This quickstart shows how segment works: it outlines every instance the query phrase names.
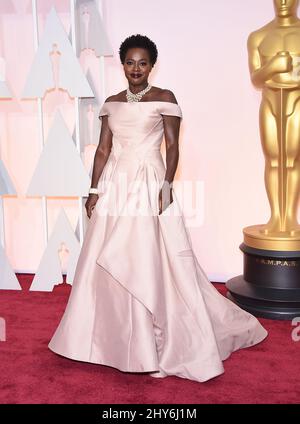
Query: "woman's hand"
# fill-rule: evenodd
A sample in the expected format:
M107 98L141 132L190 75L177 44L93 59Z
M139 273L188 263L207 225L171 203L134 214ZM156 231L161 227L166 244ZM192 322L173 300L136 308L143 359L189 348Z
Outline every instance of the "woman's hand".
M160 189L159 196L159 215L173 202L172 189L172 184L171 184L167 181L166 180L163 184L162 188Z
M99 196L100 195L94 194L90 194L85 204L85 206L88 218L90 219L94 208L98 200Z

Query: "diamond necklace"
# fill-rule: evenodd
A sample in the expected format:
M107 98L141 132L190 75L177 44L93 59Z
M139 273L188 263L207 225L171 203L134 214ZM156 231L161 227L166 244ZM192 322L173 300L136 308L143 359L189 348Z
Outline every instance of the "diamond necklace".
M149 91L152 87L148 82L148 86L144 89L141 91L137 93L132 93L129 88L129 87L127 88L126 97L128 102L136 102L140 101L143 95Z

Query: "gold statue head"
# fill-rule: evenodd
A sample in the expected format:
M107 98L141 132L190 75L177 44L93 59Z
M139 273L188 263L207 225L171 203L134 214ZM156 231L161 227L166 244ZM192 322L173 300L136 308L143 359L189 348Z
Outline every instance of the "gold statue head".
M299 0L273 0L276 14L277 17L286 17L295 16L297 15L297 11L299 4Z

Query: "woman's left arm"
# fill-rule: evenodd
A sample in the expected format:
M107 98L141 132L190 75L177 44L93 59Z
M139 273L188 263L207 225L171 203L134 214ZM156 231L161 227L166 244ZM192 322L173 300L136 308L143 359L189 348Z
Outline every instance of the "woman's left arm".
M180 117L168 115L163 115L164 133L165 140L166 146L166 171L164 181L159 193L159 215L173 202L172 191L172 187L178 164L179 158L179 141L180 121ZM165 90L163 101L169 102L177 104L177 100L172 92L168 90Z

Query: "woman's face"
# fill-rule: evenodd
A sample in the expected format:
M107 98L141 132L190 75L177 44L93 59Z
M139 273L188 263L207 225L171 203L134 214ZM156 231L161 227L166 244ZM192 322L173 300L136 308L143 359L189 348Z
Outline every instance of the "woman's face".
M129 83L134 86L134 85L139 86L144 84L148 82L148 77L152 69L152 64L151 64L148 50L141 48L132 48L127 51L123 67L124 69L125 75Z

